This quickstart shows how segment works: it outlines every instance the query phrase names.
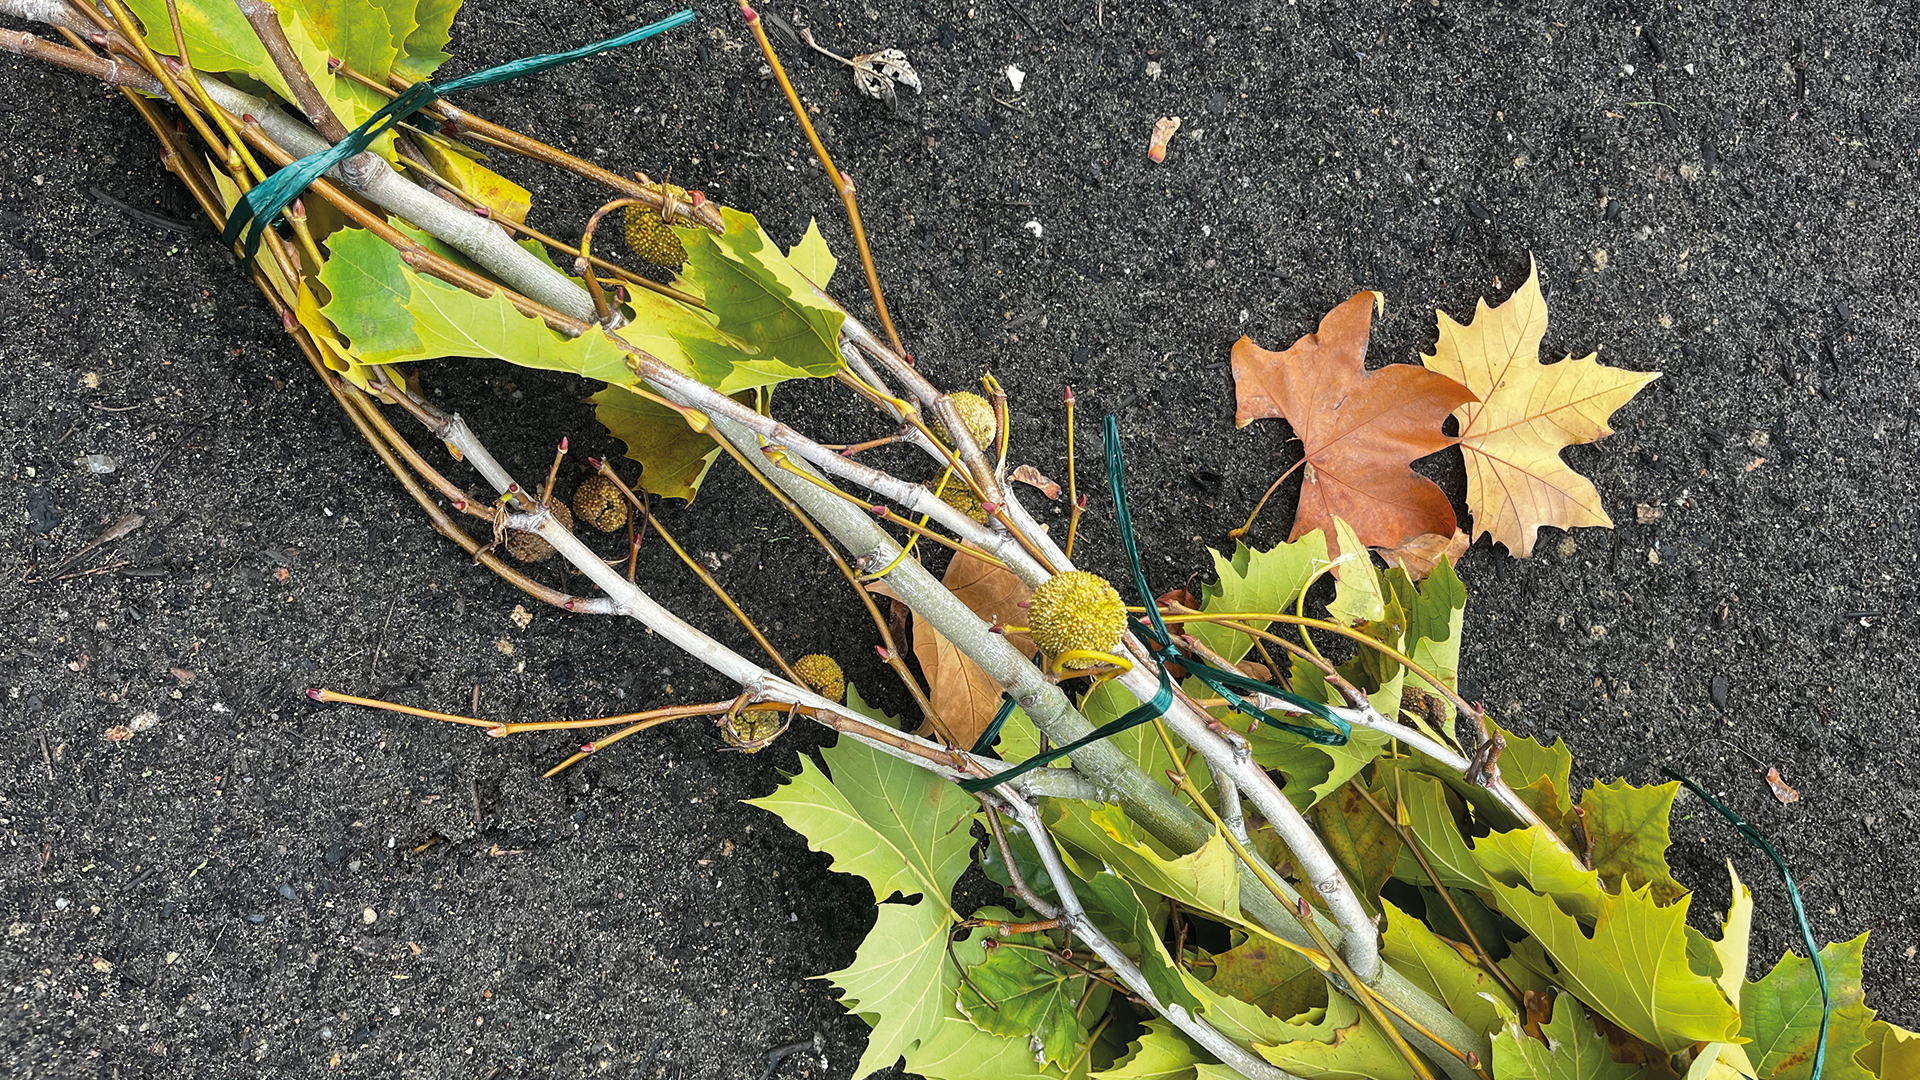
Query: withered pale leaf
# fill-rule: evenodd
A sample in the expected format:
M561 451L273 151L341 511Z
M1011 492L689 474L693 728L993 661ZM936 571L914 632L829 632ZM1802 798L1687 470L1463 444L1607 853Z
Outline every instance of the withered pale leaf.
M1474 397L1455 380L1412 365L1392 365L1369 372L1363 364L1377 293L1363 291L1327 313L1316 332L1301 338L1283 353L1264 350L1243 336L1231 350L1237 401L1236 425L1243 427L1260 418L1285 417L1304 447L1303 482L1291 540L1317 529L1333 536L1335 515L1351 524L1360 542L1369 547L1395 548L1427 532L1450 536L1458 526L1450 502L1437 485L1412 471L1410 462L1453 444L1440 428L1447 414Z
M1030 464L1022 464L1013 470L1010 476L1012 480L1026 484L1037 489L1050 501L1057 501L1061 490L1061 486L1041 473L1038 469Z
M1413 582L1423 580L1439 563L1442 557L1455 564L1471 545L1467 533L1456 528L1451 537L1430 533L1420 535L1395 548L1378 550L1381 556L1388 566L1402 568Z
M1433 354L1421 356L1426 368L1463 384L1473 395L1456 412L1468 479L1467 501L1476 535L1487 534L1519 558L1531 555L1539 527L1613 526L1592 483L1561 460L1561 449L1610 435L1609 417L1661 373L1628 371L1599 365L1595 355L1541 365L1538 354L1549 316L1536 269L1531 265L1527 279L1497 308L1480 299L1473 320L1463 325L1438 311L1439 335Z

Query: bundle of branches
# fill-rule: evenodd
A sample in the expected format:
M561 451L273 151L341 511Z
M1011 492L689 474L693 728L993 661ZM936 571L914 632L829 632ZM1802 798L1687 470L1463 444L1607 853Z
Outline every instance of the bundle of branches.
M752 216L667 183L618 175L468 112L431 85L456 5L445 0L267 4L256 0L0 0L0 11L58 34L0 30L0 45L118 87L163 144L165 164L245 254L254 281L346 416L438 531L509 583L561 610L635 621L738 684L730 699L586 721L495 722L410 710L503 734L559 727L614 728L563 765L662 722L709 716L732 746L758 751L799 720L832 727L841 739L762 804L871 886L880 916L852 965L831 978L874 1031L857 1076L895 1063L927 1077L1566 1078L1920 1076L1920 1038L1877 1019L1862 1001L1857 939L1746 980L1751 896L1740 882L1718 941L1686 926L1689 897L1664 860L1675 785L1594 784L1575 797L1567 751L1505 731L1456 689L1464 589L1443 555L1425 580L1379 567L1345 524L1219 561L1216 585L1155 598L1136 561L1126 576L1139 604L1071 561L1082 496L1069 442L1065 540L1035 522L1009 474L1007 395L988 378L977 393L942 390L916 368L889 319L852 193L809 123L754 10L742 17L849 214L878 331L823 291L836 265L816 232L783 253ZM834 559L921 719L908 725L868 708L826 656L790 662L649 511L650 497L690 497L722 451L773 494ZM636 485L603 461L568 506L554 495L558 455L540 483L522 483L460 416L435 404L407 364L444 356L488 357L599 381L598 416L643 466ZM767 661L738 654L654 600L635 574L639 539L653 531L753 634ZM481 150L519 156L603 184L612 197L568 240L529 227L527 191L481 164ZM769 389L791 379L831 380L879 420L869 443L832 448L768 414ZM878 601L912 612L917 653L947 651L949 673L1005 702L982 711L920 681ZM954 883L973 864L1005 888L1005 904L956 911ZM862 463L859 452L888 443L927 458L928 483ZM649 268L622 266L595 250L598 226L614 213ZM486 487L475 494L395 426L421 427ZM598 590L577 595L521 567L557 556ZM1123 542L1131 550L1117 442L1109 439L1107 481ZM604 559L574 529L589 525L632 537L620 558ZM1337 580L1323 618L1306 614L1309 589L1330 572ZM953 548L944 581L918 555Z

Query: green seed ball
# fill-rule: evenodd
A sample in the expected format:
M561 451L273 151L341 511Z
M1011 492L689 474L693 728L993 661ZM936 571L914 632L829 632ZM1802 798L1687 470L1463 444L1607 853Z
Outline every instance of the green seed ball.
M752 754L763 748L767 742L776 736L786 721L786 713L766 710L747 710L739 713L728 721L722 721L721 730L723 740L732 746Z
M1034 591L1029 604L1029 634L1043 653L1054 656L1074 651L1109 651L1125 632L1127 617L1123 601L1112 585L1097 575L1082 571L1070 571L1051 578ZM1094 662L1082 660L1068 664L1070 668L1095 667Z
M794 665L794 670L808 689L836 703L842 700L846 691L845 679L841 668L833 658L824 654L809 654L798 659Z
M986 450L994 445L998 430L997 418L993 407L985 398L970 392L960 392L950 395L950 399L967 430L979 447ZM936 425L936 433L948 441L953 441L951 434L943 425Z
M944 502L959 510L977 523L984 525L988 523L989 517L984 507L968 488L958 481L951 481L941 497Z

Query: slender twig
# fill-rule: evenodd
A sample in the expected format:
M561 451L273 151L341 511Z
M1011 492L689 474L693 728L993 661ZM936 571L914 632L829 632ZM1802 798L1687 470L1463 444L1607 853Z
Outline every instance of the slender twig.
M791 83L757 13L745 0L739 0L738 9L755 37L764 58L782 90L790 107L843 206L860 259L875 311L895 351L904 354L905 349L889 315L873 258L868 246L852 180L838 170L807 115L806 111Z
M275 9L264 0L234 0L305 114L309 124L330 144L339 142L347 136L347 128L327 102L295 56Z
M1069 873L1035 809L1023 799L1002 796L1029 836L1060 900L1057 915L1076 937L1080 938L1113 972L1145 1006L1173 1023L1178 1029L1247 1080L1299 1080L1293 1074L1270 1065L1176 1002L1162 1002L1141 971L1117 946L1097 929L1080 903Z
M1349 785L1358 792L1416 860L1466 936L1479 961L1479 966L1495 980L1516 1004L1524 1002L1524 995L1508 974L1497 963L1486 948L1416 841L1409 828L1400 822L1395 814L1386 809L1363 784L1349 780Z
M611 481L641 519L650 521L654 531L682 562L721 603L790 681L798 684L803 681L779 651L711 573L685 550L661 521L651 515L647 504L603 461L598 463L598 473Z
M1357 992L1358 1001L1372 1016L1414 1074L1424 1080L1434 1080L1427 1067L1385 1014L1375 994L1368 988L1361 976L1341 960L1341 955L1324 936L1313 919L1308 903L1302 898L1294 911L1303 928L1315 937L1324 960L1332 964L1345 983ZM1170 779L1213 823L1217 831L1225 836L1244 866L1253 871L1276 899L1285 902L1288 894L1264 863L1253 858L1246 842L1228 828L1224 820L1214 812L1183 766L1177 764L1168 774ZM1156 719L1153 723L1170 760L1177 763L1181 758L1164 721Z

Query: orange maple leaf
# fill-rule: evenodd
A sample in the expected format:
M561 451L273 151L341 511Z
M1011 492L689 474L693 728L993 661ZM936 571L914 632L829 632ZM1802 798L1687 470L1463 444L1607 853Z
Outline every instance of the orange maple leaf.
M1301 338L1283 352L1267 351L1243 336L1231 349L1237 399L1236 426L1243 427L1259 418L1283 417L1303 444L1304 479L1290 540L1318 528L1331 537L1335 515L1348 522L1364 546L1396 548L1423 534L1454 535L1457 524L1449 499L1435 483L1411 471L1411 462L1454 444L1440 426L1449 413L1476 397L1457 381L1412 365L1391 365L1368 372L1364 360L1377 293L1362 291L1327 313L1315 333ZM1236 535L1244 535L1258 508Z
M1610 416L1661 373L1628 371L1599 365L1595 354L1543 366L1538 357L1549 315L1532 262L1526 280L1497 308L1480 299L1471 322L1460 324L1438 311L1439 334L1433 354L1421 357L1427 368L1467 386L1473 394L1458 412L1460 443L1467 470L1467 505L1478 533L1489 535L1520 559L1530 555L1540 527L1612 526L1595 486L1560 459L1561 449L1611 434Z

